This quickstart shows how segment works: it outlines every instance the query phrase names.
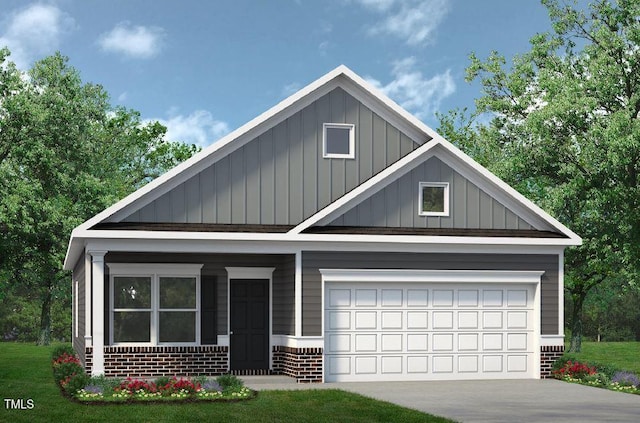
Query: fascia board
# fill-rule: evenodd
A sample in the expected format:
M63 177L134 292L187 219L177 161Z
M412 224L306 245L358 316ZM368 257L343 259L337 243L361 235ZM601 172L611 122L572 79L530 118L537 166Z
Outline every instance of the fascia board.
M565 246L576 245L573 241L567 238L537 238L515 237L481 237L447 236L397 235L325 234L260 233L218 232L186 232L152 231L102 230L86 230L76 234L77 238L87 239L138 240L179 240L208 242L213 241L270 242L298 242L302 243L313 242L369 243L404 244L420 243L443 244L495 245L542 245Z
M419 147L404 157L336 200L302 222L290 230L288 234L299 234L306 229L314 225L324 222L329 222L348 210L356 204L374 193L386 185L386 181L394 180L405 174L418 164L427 159L431 150L437 143L432 141Z
M581 237L572 231L524 196L508 184L489 171L448 141L436 133L433 133L435 141L451 154L473 170L481 175L495 187L494 189L489 189L487 193L493 196L499 201L504 200L505 205L510 206L516 214L527 215L527 212L532 213L549 225L567 237L574 242L570 245L581 245L582 241ZM477 178L470 177L470 180L475 183ZM506 198L502 195L501 191L509 197Z

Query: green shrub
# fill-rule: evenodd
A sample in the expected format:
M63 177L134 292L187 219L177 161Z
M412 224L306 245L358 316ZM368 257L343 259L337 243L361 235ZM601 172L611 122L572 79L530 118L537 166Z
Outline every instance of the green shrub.
M72 374L66 378L60 381L61 386L66 393L73 395L79 390L85 388L88 384L91 378L84 372L84 369L80 368L80 372Z
M218 376L216 380L224 392L227 392L231 390L240 390L244 385L243 381L234 375L228 374Z
M169 384L170 384L171 380L172 379L166 376L160 376L162 377L158 377L155 381L155 385L158 386L165 386Z
M75 352L73 348L70 344L65 344L57 346L53 349L51 355L51 359L55 361L57 359L61 356L65 354L69 355L70 356L75 356Z

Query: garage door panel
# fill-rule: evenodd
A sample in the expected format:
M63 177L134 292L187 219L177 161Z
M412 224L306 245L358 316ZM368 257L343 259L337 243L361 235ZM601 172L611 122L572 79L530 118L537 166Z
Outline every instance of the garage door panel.
M458 329L478 329L478 311L458 311Z
M378 325L377 323L378 317L378 313L375 311L355 311L355 330L362 330L377 329Z
M381 357L381 368L382 374L393 375L399 375L403 374L403 357L398 355L385 355Z
M407 351L412 352L424 352L422 353L428 352L428 334L407 334Z
M329 306L333 308L346 307L351 307L351 289L340 289L334 288L329 291Z
M478 355L462 355L458 357L458 372L463 373L479 373L478 359Z
M433 307L453 307L453 290L433 289Z
M407 329L416 329L421 330L428 329L428 311L407 311Z
M373 289L355 289L355 307L377 307L377 290Z
M483 307L504 307L503 300L503 290L492 290L484 289L483 292L483 298L482 303Z
M482 311L483 319L483 329L503 329L503 320L502 322L503 313L500 311Z
M462 289L458 291L458 305L460 308L471 307L478 307L479 290L475 289L471 290L472 289Z
M527 290L507 290L507 307L527 307Z
M398 329L403 329L403 313L400 311L382 311L380 313L382 318L382 322L381 327L383 330Z
M333 331L334 330L351 330L351 312L347 311L331 311L328 313L329 319L329 325L328 329Z
M453 329L453 311L434 311L432 315L433 327L435 329Z
M428 307L429 292L427 289L407 289L407 307Z
M355 334L355 346L354 350L358 353L363 353L376 352L380 349L378 345L378 334Z
M358 282L346 283L332 282L325 285L325 381L438 380L534 377L535 315L533 311L533 285L486 284L477 288L468 284L396 283L390 288L390 283Z
M403 304L403 291L400 289L381 289L381 303L382 307L401 307Z

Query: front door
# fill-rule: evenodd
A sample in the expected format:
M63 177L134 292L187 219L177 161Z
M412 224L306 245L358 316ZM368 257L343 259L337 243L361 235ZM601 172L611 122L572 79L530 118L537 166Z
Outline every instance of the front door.
M264 370L269 368L269 279L231 279L230 284L230 364L231 370Z

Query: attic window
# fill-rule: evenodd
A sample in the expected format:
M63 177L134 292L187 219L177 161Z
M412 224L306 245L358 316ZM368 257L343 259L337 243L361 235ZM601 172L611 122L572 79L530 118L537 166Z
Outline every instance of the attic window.
M419 215L424 216L449 216L449 183L431 182L419 182Z
M323 123L323 158L340 158L355 159L355 125L351 124L327 123Z

